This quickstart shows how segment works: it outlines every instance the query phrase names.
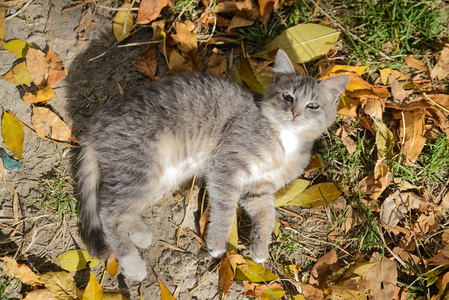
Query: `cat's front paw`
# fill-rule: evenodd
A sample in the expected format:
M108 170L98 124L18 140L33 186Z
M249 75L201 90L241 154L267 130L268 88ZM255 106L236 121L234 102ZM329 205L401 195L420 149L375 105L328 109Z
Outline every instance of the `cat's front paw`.
M129 255L124 257L119 261L120 265L124 270L124 273L126 277L132 280L141 282L147 275L147 271L145 262L141 259L139 255L131 254Z
M209 239L208 238L207 245L209 252L210 255L215 258L221 258L226 252L226 243L221 242L217 241L213 241Z
M149 247L151 244L152 238L152 234L148 231L141 231L137 232L131 232L129 233L129 237L133 244L137 247L145 249Z
M259 243L253 243L251 246L251 256L254 262L258 263L262 263L266 261L269 257L269 254L267 245L263 245Z

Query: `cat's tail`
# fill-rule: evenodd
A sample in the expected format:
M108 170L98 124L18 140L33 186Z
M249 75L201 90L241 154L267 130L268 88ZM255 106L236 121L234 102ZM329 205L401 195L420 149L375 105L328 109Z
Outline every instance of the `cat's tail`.
M104 233L99 215L98 206L98 193L100 178L100 171L97 156L94 149L87 143L85 143L80 153L79 160L78 158L79 167L77 175L78 179L79 208L80 226L80 230L81 236L90 254L98 258L107 258L111 252Z

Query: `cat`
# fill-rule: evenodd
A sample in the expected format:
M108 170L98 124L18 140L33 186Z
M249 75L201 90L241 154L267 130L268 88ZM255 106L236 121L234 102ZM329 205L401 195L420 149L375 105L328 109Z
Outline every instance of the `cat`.
M150 247L152 235L140 217L141 213L148 204L160 198L171 189L195 175L205 177L210 204L210 217L207 235L207 246L211 256L218 258L225 254L232 223L236 214L236 206L238 202L253 220L251 254L254 261L260 263L268 258L268 246L275 221L274 192L300 175L308 164L313 143L335 120L341 94L349 83L349 76L337 75L320 81L298 74L288 56L283 50L278 50L274 70L273 80L262 96L232 81L208 74L187 73L154 82L135 89L113 99L93 115L87 125L79 158L78 183L81 236L91 254L104 259L114 252L127 277L140 282L147 276L146 266L137 249Z

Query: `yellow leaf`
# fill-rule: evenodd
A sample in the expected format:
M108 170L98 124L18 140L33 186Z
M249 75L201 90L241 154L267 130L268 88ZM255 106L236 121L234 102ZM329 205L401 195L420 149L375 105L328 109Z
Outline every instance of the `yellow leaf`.
M245 296L252 296L260 300L277 300L282 298L285 292L281 286L277 283L265 284L266 283L260 284L244 281Z
M33 45L20 40L15 39L8 42L4 44L4 47L11 53L19 58L25 58L27 53L30 48L34 48L34 46Z
M56 97L56 95L50 86L47 86L42 89L41 89L36 92L26 92L24 96L23 97L23 103L26 104L30 104L34 103L45 102Z
M245 260L249 267L247 271L242 268L238 264L235 270L235 274L234 278L238 280L249 281L257 283L258 282L267 282L278 279L280 278L262 266L256 263L246 259Z
M131 30L133 26L133 12L130 10L120 10L115 17L113 21L113 29L114 35L117 40L117 41L121 41L128 37ZM126 3L126 2L120 7L123 8L132 8L131 3Z
M59 299L55 297L49 289L39 289L29 292L27 295L23 300L57 300Z
M70 250L65 252L57 256L58 260L59 258L61 268L68 271L79 271L87 268L88 264L91 268L101 262L101 259L93 258L86 250L80 249L75 250Z
M333 202L339 198L342 192L338 186L333 183L327 182L314 185L307 189L297 196L292 200L287 203L287 205L294 205L308 208L312 207L323 206L327 205Z
M402 114L402 118L400 124L399 132L399 136L401 140L401 153L405 156L404 164L406 165L416 160L424 147L426 140L424 136L425 132L425 113L424 109L420 109L413 111L404 111Z
M161 300L175 300L175 298L165 286L159 278L157 278L161 292Z
M16 157L20 160L22 159L23 151L24 134L25 135L22 125L16 116L12 112L6 111L3 113L2 124L2 133L3 139L5 144L11 152L13 152Z
M44 126L44 121L51 129L51 134L53 139L61 141L80 143L73 135L71 131L67 125L52 111L46 107L39 107L37 106L33 108L33 113L32 122L37 132L44 132L44 129L42 129Z
M25 265L17 263L14 259L7 257L2 257L0 259L6 262L3 266L4 270L9 277L14 277L18 279L23 283L29 285L40 285L43 283L39 276L33 272L30 268Z
M45 287L49 289L55 297L63 299L67 299L67 297L74 297L77 293L76 283L73 277L70 273L66 272L48 272L41 275L41 279L45 286Z
M275 194L275 201L274 203L276 207L278 206L282 206L286 205L305 190L309 184L310 182L306 180L300 179L296 179Z
M0 78L7 80L12 83L18 85L25 85L30 83L33 81L28 70L27 66L25 62L22 62L17 65L7 73L3 76Z
M90 274L90 278L85 290L83 294L82 300L100 300L105 299L101 287L98 282L95 276L91 273Z
M393 148L395 144L394 134L391 132L385 124L373 118L374 121L372 127L376 132L376 145L377 149L378 159L385 157L389 160L393 158Z
M115 277L117 273L119 265L119 263L116 257L115 253L111 253L111 254L107 261L106 268L108 273L111 277Z
M351 72L361 75L368 66L354 66L340 65L336 65L332 67L332 69L327 73L334 73L338 74L340 72ZM321 79L323 79L322 77Z
M237 216L235 216L232 226L230 235L228 239L228 243L227 252L229 252L229 253L233 251L237 252L238 246L238 235L237 220Z
M394 70L390 68L379 69L381 80L385 86L388 82L388 78L390 74L392 75L399 81L407 80L407 76L404 74L398 71Z
M289 28L274 38L270 44L254 55L267 59L272 59L267 53L278 48L283 49L294 63L302 63L311 61L327 53L332 48L339 37L340 33L329 27L316 24L300 24Z

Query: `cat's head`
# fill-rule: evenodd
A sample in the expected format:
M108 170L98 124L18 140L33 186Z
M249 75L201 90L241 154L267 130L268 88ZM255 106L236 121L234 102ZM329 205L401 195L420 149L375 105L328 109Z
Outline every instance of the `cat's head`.
M277 56L275 62L273 81L271 85L266 89L262 103L262 107L264 115L269 118L276 127L280 130L288 129L300 133L302 138L306 140L313 140L320 136L335 120L341 95L349 83L349 76L345 75L339 75L330 77L320 81L314 79L310 77L304 76L296 72L287 54L282 50L278 50Z

